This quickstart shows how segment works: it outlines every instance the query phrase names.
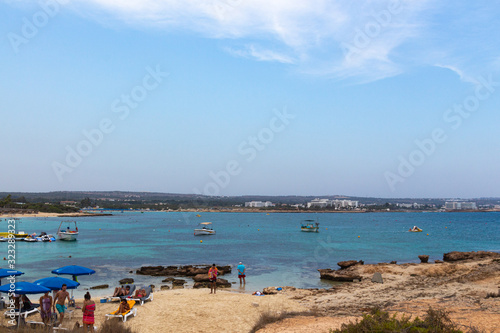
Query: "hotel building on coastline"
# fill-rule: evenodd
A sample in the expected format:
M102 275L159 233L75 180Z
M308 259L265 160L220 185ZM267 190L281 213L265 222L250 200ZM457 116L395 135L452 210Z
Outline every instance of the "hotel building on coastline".
M307 208L315 207L324 208L329 207L333 207L337 210L341 209L358 208L359 204L358 205L358 201L348 200L341 200L335 199L337 200L321 199L317 198L307 203Z
M476 203L477 202L469 202L451 201L447 201L444 206L445 210L476 210L478 209Z

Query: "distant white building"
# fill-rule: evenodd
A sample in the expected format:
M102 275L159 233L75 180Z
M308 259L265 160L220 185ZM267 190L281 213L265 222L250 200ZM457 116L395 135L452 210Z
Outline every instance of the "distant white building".
M445 202L445 204L444 208L447 210L477 210L477 207L476 202L465 202L451 201L449 202Z
M260 201L252 201L250 202L245 202L245 207L261 208L268 207L273 207L274 205L272 202L268 201L264 202Z
M321 199L317 198L307 203L307 208L316 207L323 208L330 207L334 207L336 210L350 208L358 208L359 203L357 202L359 201L345 200L341 200L335 199L337 200Z
M313 199L312 201L307 203L307 208L315 207L324 208L332 205L330 200L328 199L323 199L315 198L317 199Z

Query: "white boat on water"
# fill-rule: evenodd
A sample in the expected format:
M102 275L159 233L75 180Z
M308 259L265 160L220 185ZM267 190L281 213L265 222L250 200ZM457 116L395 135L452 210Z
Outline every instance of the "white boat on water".
M76 241L79 234L78 229L78 228L75 221L64 221L62 222L61 222L57 232L57 236L59 240L70 241ZM62 228L63 223L74 223L75 225L75 230L71 230L69 226L66 227L66 229Z
M319 232L319 223L314 220L305 220L303 224L302 222L301 229L301 231L306 232Z
M216 234L215 230L214 230L210 227L212 223L210 222L203 222L199 224L197 228L194 229L194 234L195 236L200 235L214 235Z

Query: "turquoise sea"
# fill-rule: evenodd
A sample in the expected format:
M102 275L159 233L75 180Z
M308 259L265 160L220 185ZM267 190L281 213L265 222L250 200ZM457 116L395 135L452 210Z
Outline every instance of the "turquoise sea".
M16 268L26 273L17 280L30 281L50 276L53 269L73 264L89 267L97 271L95 275L79 277L81 285L74 295L81 298L85 288L105 283L115 288L121 278L132 277L139 283L161 284L161 279L136 275L130 272L144 265L228 264L236 266L240 260L247 266L247 284L245 289L239 289L239 283L234 285L237 291L251 292L273 285L290 285L307 288L331 286L328 282L320 282L318 268L338 268L337 262L345 260L362 260L366 263L390 262L394 260L400 263L419 262L418 255L427 254L431 260L442 259L443 253L454 251L476 251L480 250L500 252L500 212L456 213L269 213L200 213L200 218L196 213L158 212L117 212L112 216L86 217L76 218L80 234L77 242L30 243L16 242ZM16 222L16 231L56 233L59 223L68 218L32 218L26 217ZM200 222L211 221L217 234L213 236L193 236L193 230ZM300 223L306 219L316 219L320 224L320 233L300 232ZM420 233L411 233L407 230L416 224L424 230ZM0 243L2 258L7 256L7 243ZM235 268L233 273L224 277L233 282L238 281ZM0 223L0 231L7 231L7 223L4 217ZM109 289L92 292L97 296L112 293Z

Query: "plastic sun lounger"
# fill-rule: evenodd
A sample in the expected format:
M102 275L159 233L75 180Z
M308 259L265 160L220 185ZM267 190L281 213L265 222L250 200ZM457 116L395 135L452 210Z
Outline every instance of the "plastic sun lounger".
M60 331L67 331L71 330L69 328L59 327L53 327L52 329L54 333L56 333ZM94 332L97 332L98 329L97 326L94 326Z
M135 284L131 284L130 286L130 290L129 294L128 294L124 296L108 296L104 297L106 298L110 301L122 301L120 300L124 298L128 298L132 296L133 296L134 292L136 288L136 286Z
M128 300L127 303L129 304L130 310L124 313L117 314L118 310L110 314L107 314L105 315L107 320L109 320L111 318L121 318L123 322L126 322L127 318L132 315L135 317L137 314L137 310L134 306L136 302L133 300Z
M11 308L4 313L5 317L16 316L16 317L20 315L24 317L25 319L28 315L39 312L39 308L38 310L39 305L37 304L33 304L33 306L29 309L20 312L19 314L19 309L14 309L14 311L13 312Z
M135 298L133 297L129 299L138 302L140 302L141 306L148 300L153 300L153 296L152 287L150 286L144 288L146 292L146 294L144 297L140 298Z

